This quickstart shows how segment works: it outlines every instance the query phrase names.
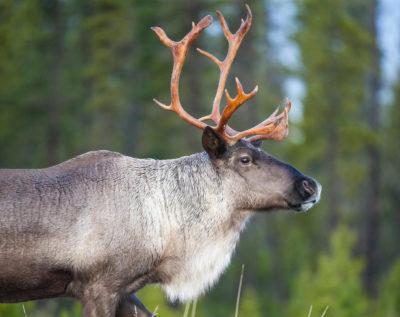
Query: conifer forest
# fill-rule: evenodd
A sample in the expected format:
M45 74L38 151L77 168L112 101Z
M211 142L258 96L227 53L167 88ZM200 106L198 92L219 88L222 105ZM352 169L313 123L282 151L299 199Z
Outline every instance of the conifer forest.
M232 96L236 93L235 76L239 77L246 93L258 85L259 93L233 116L231 126L243 130L263 120L288 98L293 102L289 118L289 135L284 142L265 141L262 149L318 180L323 186L321 202L307 212L280 211L254 215L246 226L229 267L215 286L191 305L190 316L234 316L242 264L244 269L238 317L275 317L310 316L344 317L349 316L400 317L400 3L394 0L247 0L253 14L253 23L239 50L226 85ZM227 43L220 26L216 11L223 13L232 31L236 31L246 14L245 2L221 0L0 0L0 168L39 168L51 166L88 151L105 149L140 158L170 159L203 151L201 140L202 131L189 125L172 112L165 111L153 102L153 98L168 103L170 99L169 85L173 60L170 52L151 29L152 25L162 27L171 39L178 41L190 30L192 21L197 22L208 14L213 16L213 24L202 33L190 48L182 73L180 88L181 100L188 112L198 117L209 114L218 84L219 70L213 62L196 51L197 46L222 58L226 55ZM71 299L54 299L0 305L0 317L81 317L81 304ZM158 285L148 285L136 294L147 308L162 317L184 316L185 304L169 303Z

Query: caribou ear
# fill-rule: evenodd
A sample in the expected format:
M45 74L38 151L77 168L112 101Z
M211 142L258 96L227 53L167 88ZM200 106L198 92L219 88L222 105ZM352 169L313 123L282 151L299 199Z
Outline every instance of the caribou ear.
M263 140L258 140L251 143L251 144L256 147L259 148L262 146L263 142Z
M226 143L219 134L211 128L212 127L206 126L203 132L202 139L202 144L205 151L207 152L211 159L219 158L223 155L227 148L227 144Z

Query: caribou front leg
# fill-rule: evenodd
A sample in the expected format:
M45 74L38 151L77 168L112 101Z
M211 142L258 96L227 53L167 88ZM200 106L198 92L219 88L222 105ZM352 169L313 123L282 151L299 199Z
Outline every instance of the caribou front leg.
M85 288L83 295L81 299L83 307L83 317L113 317L115 316L119 298L116 293L108 291L106 287L96 284Z
M133 294L121 300L119 304L118 305L117 310L116 317L149 317L153 316L153 314L149 312L139 299L135 294Z

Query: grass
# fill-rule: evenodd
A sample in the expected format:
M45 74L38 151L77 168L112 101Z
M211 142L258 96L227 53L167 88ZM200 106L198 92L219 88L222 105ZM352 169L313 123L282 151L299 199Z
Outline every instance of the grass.
M152 312L152 317L154 317L158 316L157 313L159 307L158 304L155 308L153 314Z
M329 307L330 306L327 306L324 311L321 317L324 317Z
M25 310L25 306L26 305L22 304L22 308L24 313L24 316L27 317L26 308Z
M183 317L188 317L189 310L190 308L191 302L189 302L191 301L187 302L185 308Z
M197 300L192 301L194 302L189 302L186 304L183 317L187 317L189 316L189 312L191 304L193 304L192 306L192 310L191 317L195 317L196 313L197 304Z
M197 305L197 299L196 299L193 304L192 310L192 314L191 317L195 317Z
M321 316L322 317L324 317L329 307L330 306L326 306L326 307ZM312 309L313 306L311 304L310 307L308 314L308 317L311 317Z
M238 291L236 303L235 313L235 317L238 317L239 305L241 292L242 286L243 277L244 273L244 264L242 264L241 274L240 277Z

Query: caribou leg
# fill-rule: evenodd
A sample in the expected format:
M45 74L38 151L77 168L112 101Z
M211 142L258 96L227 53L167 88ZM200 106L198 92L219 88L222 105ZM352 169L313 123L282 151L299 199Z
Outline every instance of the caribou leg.
M83 317L108 317L115 316L119 297L116 293L110 291L103 285L95 283L97 284L85 287L82 296L80 297L83 307Z
M133 294L121 300L117 308L117 310L116 317L149 317L153 316L153 314L149 312L139 299L135 294Z

